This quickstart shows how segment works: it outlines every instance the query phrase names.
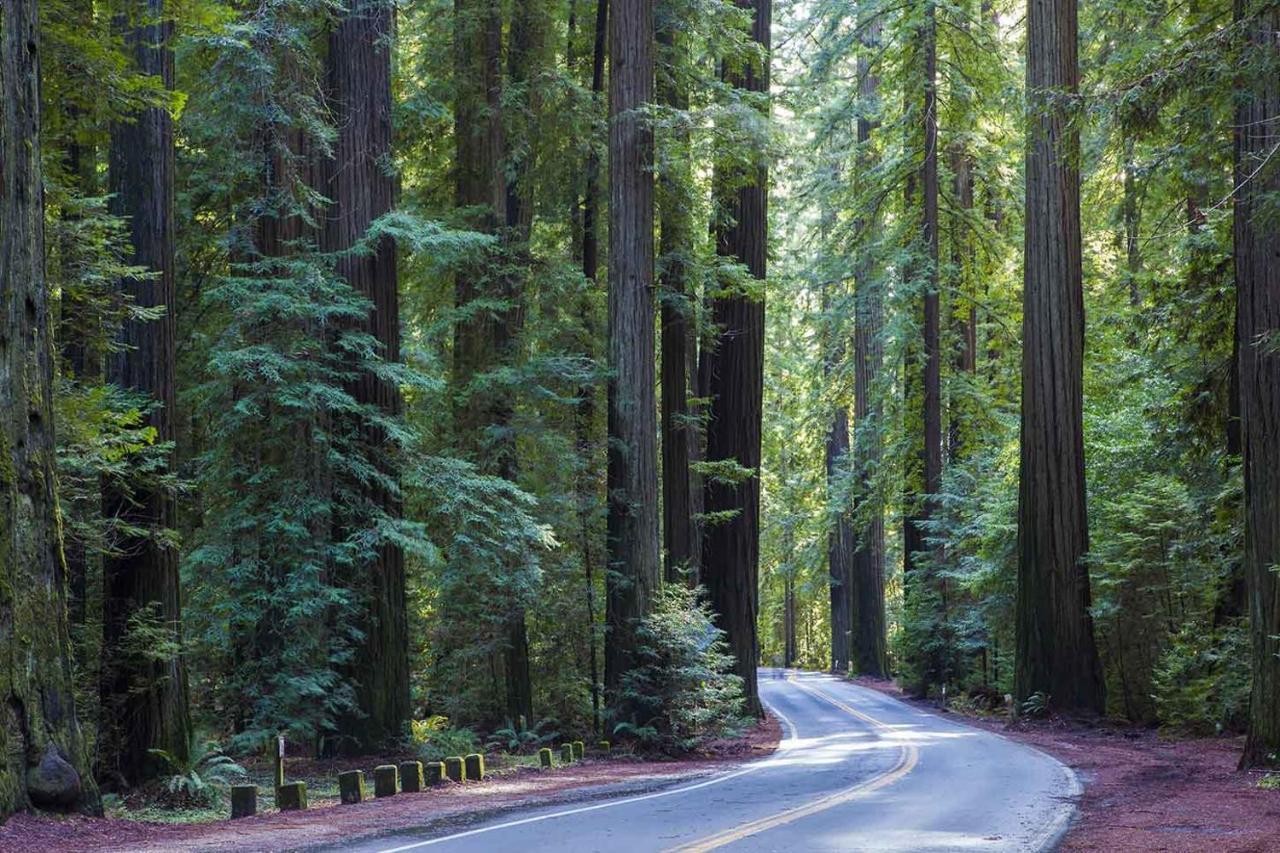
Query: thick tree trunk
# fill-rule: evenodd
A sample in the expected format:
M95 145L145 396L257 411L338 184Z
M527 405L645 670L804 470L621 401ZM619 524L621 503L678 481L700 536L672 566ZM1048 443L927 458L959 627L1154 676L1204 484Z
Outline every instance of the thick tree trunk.
M495 348L501 363L512 365L518 360L525 313L525 279L532 264L529 241L534 209L530 179L535 148L529 145L528 150L509 149L504 152L506 219L502 237L510 271L502 278L502 295L505 305L495 329ZM539 89L534 79L542 45L542 10L535 2L523 2L515 5L508 46L509 86L519 99L508 105L508 116L521 123L522 137L536 139L536 119L540 103ZM505 666L507 715L513 720L533 720L533 696L526 614L522 606L508 615ZM514 483L518 476L518 453L515 430L510 428L515 413L512 399L506 399L502 408L500 422L505 427L500 475Z
M658 201L661 214L661 246L659 288L661 323L661 406L663 538L666 582L684 583L688 574L695 574L699 552L692 506L690 449L697 436L690 417L689 396L689 346L692 340L688 327L695 321L687 288L687 265L692 246L691 204L685 189L691 181L690 164L685 154L688 138L687 132L677 129L671 142L676 158L658 176ZM658 103L676 110L688 110L688 95L679 83L674 33L681 22L674 18L675 10L657 34L660 64L657 85Z
M610 702L624 720L628 713L619 691L624 677L636 664L636 631L659 584L659 552L654 329L654 200L652 127L640 111L654 99L654 17L652 0L613 0L609 24L609 53L611 60L609 111L609 272L608 551L609 569L606 579L606 626L605 683Z
M325 251L343 253L365 237L371 224L395 207L395 178L388 172L392 138L391 101L391 41L394 31L393 6L385 0L356 0L329 35L328 94L337 130L332 160L328 163L325 194L333 202L327 212L322 240ZM410 717L408 634L405 595L405 555L400 547L384 542L369 564L360 567L361 583L367 584L367 620L353 666L360 719L345 721L344 730L365 748L373 748L400 738ZM336 271L372 304L365 330L377 340L388 363L400 360L400 328L396 250L392 239L382 238L369 253L340 255ZM400 416L403 406L398 386L367 372L350 389L358 402L377 406L390 417ZM367 450L391 482L399 481L399 462L381 429L364 428ZM370 484L368 498L392 519L402 516L402 499L397 490Z
M1069 121L1066 100L1078 91L1076 0L1034 0L1029 7L1027 53L1028 131L1026 158L1026 204L1020 486L1019 490L1015 697L1019 703L1037 691L1047 695L1056 709L1101 713L1105 698L1090 614L1089 576L1083 560L1088 547L1082 414L1084 323L1078 169L1079 137Z
M923 101L919 118L922 125L920 163L916 181L921 192L919 219L919 245L923 248L924 285L921 297L921 358L919 380L922 430L919 448L922 493L910 496L911 514L904 523L908 530L909 547L904 555L906 569L909 573L919 566L921 554L925 549L925 531L933 510L934 499L940 489L942 468L940 307L938 282L939 250L938 221L938 179L936 89L936 9L931 0L927 0L926 15L917 35L921 54L920 65L923 75Z
M1245 542L1244 565L1253 649L1253 670L1249 730L1241 766L1276 764L1280 753L1280 577L1274 569L1280 562L1280 353L1276 349L1280 332L1280 232L1275 219L1274 198L1280 194L1280 168L1266 162L1280 144L1280 77L1259 68L1274 69L1275 38L1280 28L1280 8L1273 3L1236 1L1236 17L1246 22L1247 50L1255 55L1270 51L1270 63L1258 64L1238 96L1234 246L1239 334L1239 369L1245 491Z
M0 728L0 820L31 805L98 810L98 798L76 715L66 603L66 582L55 483L55 446L52 416L53 357L50 316L44 274L43 190L40 159L39 18L36 0L0 0L0 193L0 398L0 626L0 697L4 697ZM43 785L29 772L42 763L65 770L65 784Z
M881 404L874 387L883 367L882 341L883 303L868 245L875 222L859 222L860 241L855 260L854 410L854 469L858 482L857 517L865 516L870 505L872 518L857 531L857 540L850 570L850 580L848 617L851 630L850 666L856 673L880 677L888 674L884 582L884 536L883 513L873 492L873 480L881 461ZM857 120L858 162L860 174L871 170L871 135L877 124L870 112L879 94L879 80L870 67L872 58L879 50L881 24L878 18L863 22L863 33L857 63L860 99L864 106Z
M757 635L761 434L765 316L764 299L740 293L714 298L711 321L718 336L706 357L707 385L702 392L711 399L705 456L709 462L732 461L752 472L745 480L731 483L709 477L705 492L706 514L733 512L733 518L710 525L703 540L702 576L713 608L736 661L735 671L743 679L748 710L757 716L762 712L757 687L758 640ZM767 243L767 168L760 163L746 185L734 189L718 202L728 221L717 229L717 253L744 264L753 278L763 281L766 275ZM751 38L768 52L771 44L772 0L741 0L753 13ZM768 57L762 67L725 73L726 82L746 91L767 92L769 87Z
M104 559L103 617L102 714L105 748L99 751L109 771L135 786L155 769L147 750L158 747L180 757L187 754L191 731L185 669L181 652L164 661L128 653L130 620L136 617L158 622L180 649L181 629L178 553L164 538L146 534L121 540L117 551ZM109 177L113 213L128 220L133 263L154 272L153 280L122 279L119 287L137 306L165 308L163 316L153 321L125 320L120 333L121 348L107 358L107 379L118 386L144 393L159 404L147 417L159 443L174 440L175 381L174 178L174 143L172 121L166 109L150 108L112 126ZM173 55L167 44L172 25L163 22L163 0L148 0L130 9L131 18L118 21L140 71L173 86ZM177 526L174 496L162 489L147 489L131 494L107 484L103 498L103 513L141 529L156 532Z

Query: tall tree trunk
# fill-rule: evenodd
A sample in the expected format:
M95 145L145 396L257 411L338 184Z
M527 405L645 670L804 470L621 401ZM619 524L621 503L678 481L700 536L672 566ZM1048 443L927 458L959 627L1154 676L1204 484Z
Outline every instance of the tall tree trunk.
M620 689L625 676L636 664L638 622L646 615L659 584L659 552L654 329L654 232L653 131L641 110L654 99L654 13L652 0L613 0L609 26L609 53L611 60L609 111L609 276L608 549L609 571L606 577L606 624L605 685L612 704L624 720L628 714Z
M534 208L531 183L534 146L509 146L504 152L506 219L502 237L509 271L502 279L502 297L505 304L495 330L495 348L500 362L510 365L517 362L525 313L525 279L532 264L529 243ZM542 9L537 3L528 0L515 5L508 50L508 84L516 96L515 101L507 100L506 118L519 124L520 138L536 139L536 119L540 104L538 83L535 79L542 48ZM533 700L526 613L520 606L508 616L505 664L507 715L513 720L533 720ZM514 417L513 401L508 398L504 403L501 420L504 448L500 454L501 464L500 475L514 483L518 475L518 451L515 432L510 426ZM503 136L515 136L510 127Z
M851 641L850 606L851 563L855 542L851 520L842 489L843 474L850 462L849 412L843 401L837 397L835 409L831 416L825 442L825 459L829 528L827 544L828 578L830 613L830 652L832 673L843 674L848 672ZM835 369L844 356L844 347L832 318L831 285L825 285L821 294L825 331L823 372L829 389ZM834 225L833 217L824 214L823 231L828 233Z
M688 328L694 319L687 287L687 262L692 249L691 205L687 189L692 178L687 153L688 135L679 122L671 140L674 155L658 176L658 202L661 215L661 247L659 285L661 324L661 410L663 538L666 582L684 582L687 571L696 570L698 550L691 500L690 448L697 437L689 413L689 348L692 338ZM659 103L674 110L688 110L688 94L678 80L678 54L675 48L675 33L681 22L673 8L657 33L660 61L656 87Z
M857 541L850 568L849 621L852 632L850 663L854 672L880 678L888 674L884 582L884 536L883 511L873 491L873 481L881 461L881 403L874 386L883 368L882 340L883 304L868 244L876 223L871 220L859 221L859 241L855 263L854 404L854 468L858 491L855 517L873 516L857 530ZM858 171L863 176L871 169L872 130L879 125L872 112L879 95L879 77L872 72L871 60L879 52L881 25L878 17L862 22L862 34L857 63L860 109L857 121Z
M704 537L702 571L709 598L736 662L735 671L743 680L748 712L762 714L757 685L758 640L757 634L761 436L765 315L763 296L739 293L714 298L711 319L717 337L706 357L707 386L701 391L711 399L706 444L707 462L733 461L751 473L735 483L708 477L705 493L706 514L734 512L731 519L710 525ZM727 220L716 229L717 254L741 262L753 278L763 282L766 276L768 169L761 162L743 186L720 190L719 206ZM728 84L751 93L769 91L769 60L766 56L761 67L725 68L723 76ZM767 52L771 45L772 0L739 0L753 12L751 38Z
M602 730L602 702L599 666L599 630L597 624L595 568L595 508L597 504L598 481L594 474L598 444L594 436L597 390L595 381L585 381L579 387L574 416L575 439L579 462L577 505L584 573L584 598L586 607L590 689L593 718L593 732L600 734ZM596 359L594 344L597 326L592 295L598 277L598 183L599 161L593 138L586 159L586 177L581 219L581 243L579 253L584 278L588 283L580 300L582 356L593 363ZM591 88L593 109L599 104L603 93L605 57L607 42L608 0L597 0L593 47L593 58Z
M1020 478L1018 520L1015 698L1020 702L1036 692L1046 694L1057 709L1100 713L1104 706L1104 691L1091 621L1089 577L1083 559L1088 547L1082 412L1084 322L1079 201L1078 134L1069 120L1067 100L1078 92L1076 0L1038 0L1029 6L1027 53L1028 133L1026 156L1026 203Z
M1274 2L1236 0L1236 20L1244 21L1248 54L1270 56L1254 67L1248 80L1241 80L1236 121L1236 186L1234 252L1239 332L1239 368L1245 490L1245 543L1244 562L1253 650L1249 731L1241 766L1276 764L1280 749L1280 577L1274 569L1280 562L1280 351L1280 232L1275 219L1274 198L1280 194L1280 168L1266 162L1280 145L1280 81L1274 73L1275 37L1280 28L1280 8Z
M784 579L784 667L790 668L795 665L797 655L795 582L793 577L788 574Z
M76 714L66 604L66 581L57 504L52 401L53 365L50 316L44 274L44 222L40 127L39 13L36 0L0 0L0 183L0 296L4 309L0 321L0 489L0 655L0 696L4 696L0 742L0 819L31 805L97 811L98 800ZM67 769L64 785L42 785L28 772L44 761Z
M1139 239L1139 221L1138 192L1134 145L1132 138L1127 138L1124 143L1123 190L1122 216L1123 222L1123 240L1126 258L1126 277L1128 284L1130 305L1135 308L1141 307L1141 295L1137 278L1141 269L1141 259Z
M163 749L179 757L187 756L191 727L187 698L187 679L181 651L181 625L178 554L166 537L145 534L125 537L104 560L103 618L102 717L111 769L129 785L136 785L156 769L148 749ZM150 108L112 126L109 177L113 213L128 220L133 263L155 273L152 280L123 279L118 286L137 306L165 308L161 318L151 321L125 320L120 332L120 348L107 359L107 379L118 386L143 393L159 404L147 417L159 443L174 440L175 381L174 178L174 142L172 121L166 109ZM167 89L173 86L173 54L167 45L172 26L163 22L163 0L145 0L118 21L140 72L159 79ZM103 498L104 514L146 531L158 532L176 526L176 506L172 495L162 488L146 488L132 494L107 482ZM128 651L132 618L158 622L180 650L165 660Z
M330 33L328 60L329 99L337 130L332 159L328 164L325 195L333 202L326 215L322 246L327 252L346 253L367 234L370 224L394 208L396 185L389 168L392 141L391 52L394 29L393 6L385 0L356 0ZM366 749L399 739L410 717L409 646L405 597L405 557L401 547L384 542L369 564L358 568L367 586L368 619L353 665L360 720L349 720L343 728ZM336 271L372 304L364 330L377 340L387 363L400 361L400 328L396 250L393 240L383 237L369 253L339 254ZM359 403L375 405L390 417L399 417L404 406L397 385L366 371L350 389ZM364 443L373 460L392 483L400 479L400 462L381 429L364 427ZM368 484L368 498L393 520L402 517L402 499L397 489Z

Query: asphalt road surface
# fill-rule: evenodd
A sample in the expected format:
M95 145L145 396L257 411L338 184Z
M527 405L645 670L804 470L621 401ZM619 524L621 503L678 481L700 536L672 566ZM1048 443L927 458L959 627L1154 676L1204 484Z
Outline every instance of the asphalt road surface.
M785 739L774 755L695 782L655 792L576 805L510 812L470 827L398 835L344 848L369 853L448 852L464 853L570 851L628 853L643 851L1040 851L1054 848L1069 824L1080 788L1073 772L1047 755L1006 739L918 709L877 692L821 674L761 670L760 690L763 701L782 721Z

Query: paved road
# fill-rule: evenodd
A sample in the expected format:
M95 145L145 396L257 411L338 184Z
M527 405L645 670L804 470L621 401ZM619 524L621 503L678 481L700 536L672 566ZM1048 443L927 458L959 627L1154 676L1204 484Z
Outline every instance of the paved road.
M761 698L783 721L785 739L776 755L701 781L658 792L583 805L514 812L464 830L446 830L447 835L411 834L347 848L372 853L423 851L461 853L571 851L619 853L646 851L1035 851L1053 848L1071 818L1079 788L1073 772L1048 756L998 736L924 712L879 693L824 675L763 669L760 682Z

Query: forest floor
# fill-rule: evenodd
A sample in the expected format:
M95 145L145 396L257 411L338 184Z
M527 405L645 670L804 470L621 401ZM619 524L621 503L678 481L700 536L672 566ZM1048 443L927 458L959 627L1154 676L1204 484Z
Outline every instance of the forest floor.
M523 763L498 770L481 783L445 783L420 794L401 794L390 798L372 799L371 768L385 760L368 758L361 762L369 778L370 799L358 805L338 806L336 772L352 768L352 762L289 761L289 779L308 781L309 810L283 813L271 809L252 818L183 823L116 816L97 818L78 815L14 815L0 829L0 851L56 850L60 853L97 853L104 851L259 851L300 850L439 825L461 824L516 808L562 804L651 791L724 770L726 765L773 753L781 739L781 727L772 716L740 737L713 742L697 753L677 760L655 760L620 754L608 758L588 755L583 761L548 771Z
M1211 849L1215 853L1265 853L1280 849L1280 790L1265 790L1257 786L1262 774L1237 771L1237 764L1243 745L1243 738L1179 738L1132 726L1084 723L1057 719L1010 722L1007 716L950 711L943 712L964 718L966 722L1038 748L1074 768L1084 787L1078 817L1059 849L1069 851L1197 853ZM936 702L909 699L893 682L859 678L855 682L935 712L942 711Z

